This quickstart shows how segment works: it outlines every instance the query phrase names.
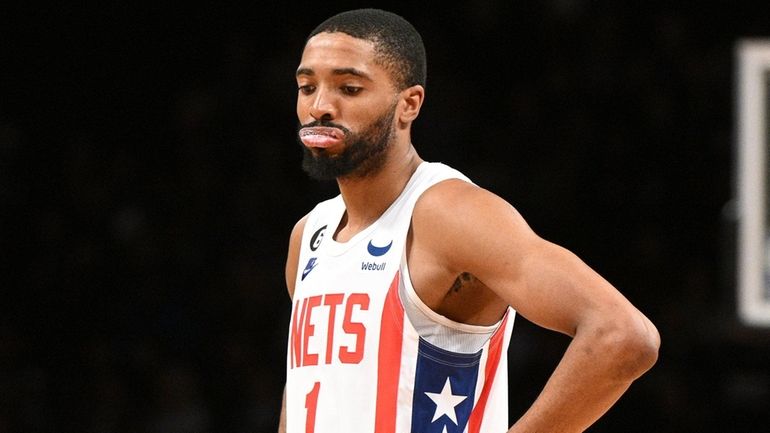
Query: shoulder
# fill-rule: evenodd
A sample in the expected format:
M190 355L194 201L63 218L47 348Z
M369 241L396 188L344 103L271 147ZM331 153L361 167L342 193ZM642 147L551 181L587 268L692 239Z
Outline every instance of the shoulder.
M293 296L295 281L297 273L299 256L302 238L305 226L309 217L308 213L295 224L291 232L285 269L285 275L286 283L290 298Z
M447 229L458 227L477 226L489 225L495 223L487 218L501 215L518 216L517 212L512 205L497 195L470 182L460 179L449 179L440 182L430 187L420 196L415 205L413 216L414 222L431 221L439 221L447 224Z
M296 278L301 245L305 229L308 224L315 224L318 220L323 218L330 213L340 213L340 208L344 208L344 203L340 195L335 196L319 203L307 214L298 221L294 226L291 232L285 270L286 285L290 296L293 297L294 287Z
M306 215L296 222L291 232L290 237L290 241L289 246L290 250L293 249L299 249L300 243L304 230L306 224L310 214L306 214Z
M489 247L497 247L503 239L509 247L514 247L520 251L526 247L528 243L538 239L515 208L500 196L469 182L459 179L450 179L438 183L426 190L416 202L412 218L412 228L414 240L426 246L438 257L443 257L446 263L459 271L464 271L477 260L492 252Z

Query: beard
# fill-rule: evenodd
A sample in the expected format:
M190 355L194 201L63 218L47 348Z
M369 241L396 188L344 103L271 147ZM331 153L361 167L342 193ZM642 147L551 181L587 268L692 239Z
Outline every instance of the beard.
M354 133L346 128L328 121L318 120L305 125L300 125L298 129L317 126L334 127L342 131L345 136L345 147L341 153L334 155L329 153L324 149L316 149L315 153L300 142L303 149L303 155L302 168L310 177L319 180L331 180L342 177L363 177L378 171L385 163L386 151L392 140L395 132L393 125L396 104L393 104L383 115L379 117L360 133Z

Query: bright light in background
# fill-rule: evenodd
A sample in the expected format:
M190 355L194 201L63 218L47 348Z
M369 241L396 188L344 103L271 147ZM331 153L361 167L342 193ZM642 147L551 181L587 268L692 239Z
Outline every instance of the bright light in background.
M755 40L743 40L736 46L738 87L737 100L738 117L737 192L739 211L738 240L738 311L740 319L748 325L770 327L770 240L768 228L770 224L770 213L767 206L768 186L768 147L770 143L770 120L768 116L770 104L770 40Z

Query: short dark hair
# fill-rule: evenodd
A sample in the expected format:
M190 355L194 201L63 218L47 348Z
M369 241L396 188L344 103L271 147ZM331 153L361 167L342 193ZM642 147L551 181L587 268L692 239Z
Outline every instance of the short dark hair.
M397 87L401 90L414 85L420 85L425 86L427 73L425 48L421 36L413 26L404 18L394 13L377 9L360 9L343 12L331 17L315 28L308 36L307 40L322 32L341 32L356 38L366 40L373 43L380 62L391 74Z

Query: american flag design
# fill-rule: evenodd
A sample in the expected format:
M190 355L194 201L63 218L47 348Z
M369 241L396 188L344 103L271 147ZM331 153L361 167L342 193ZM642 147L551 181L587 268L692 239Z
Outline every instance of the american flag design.
M503 432L508 430L507 393L507 350L513 323L513 310L509 309L495 333L479 352L472 354L455 353L437 347L422 339L409 322L398 295L399 274L397 274L389 290L382 316L375 429L376 433L399 433L403 432L420 433L472 433Z

